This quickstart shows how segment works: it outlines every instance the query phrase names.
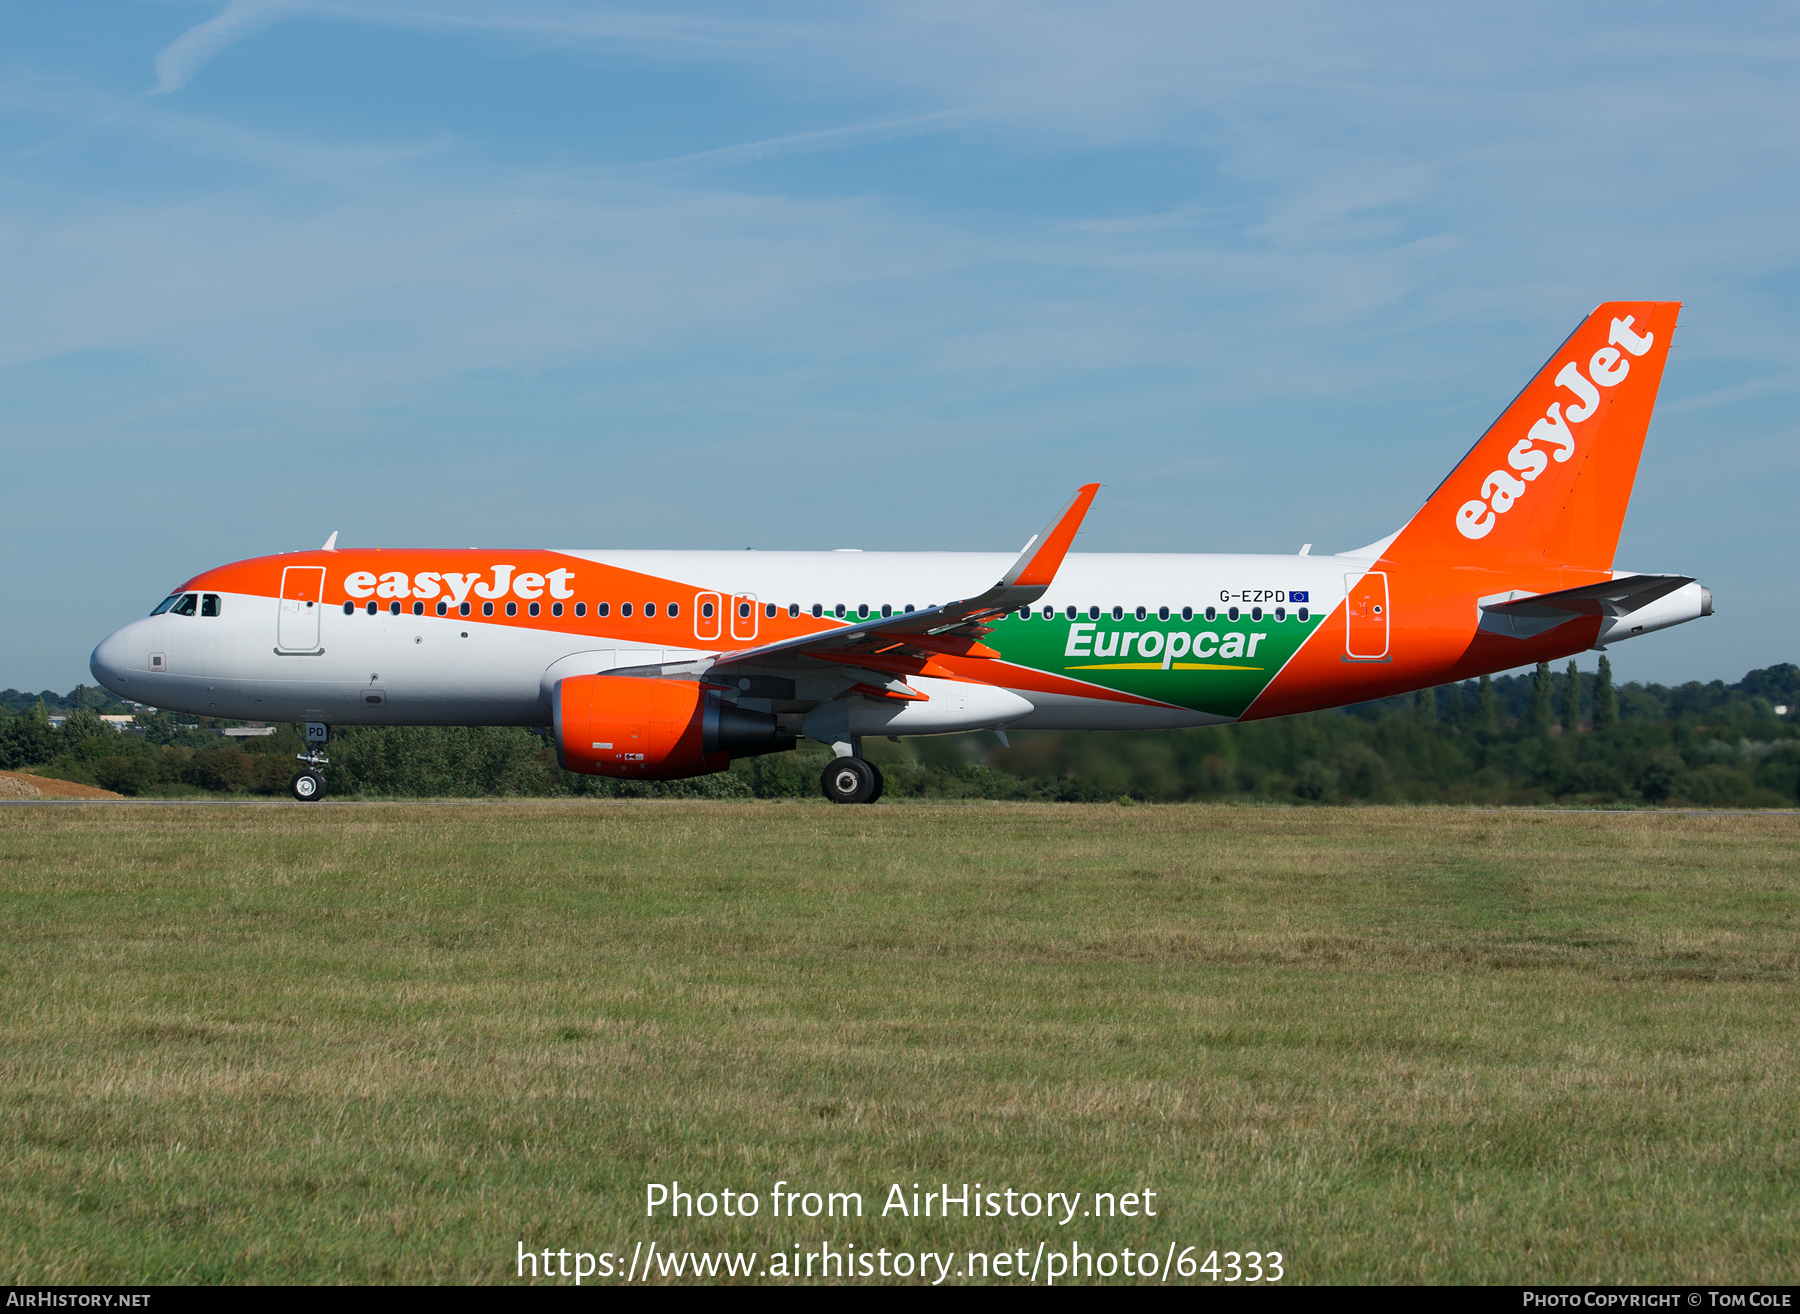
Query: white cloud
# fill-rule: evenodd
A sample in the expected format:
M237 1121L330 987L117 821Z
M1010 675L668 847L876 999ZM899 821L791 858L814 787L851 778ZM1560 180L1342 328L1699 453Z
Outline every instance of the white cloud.
M901 118L780 136L742 144L706 150L656 162L664 166L695 165L732 165L762 162L792 155L845 149L857 146L946 131L965 125L978 117L978 111L972 108L958 108Z
M296 6L285 0L231 0L220 13L188 30L158 54L153 62L158 82L145 94L153 96L163 95L180 89L215 55L258 29L276 21Z

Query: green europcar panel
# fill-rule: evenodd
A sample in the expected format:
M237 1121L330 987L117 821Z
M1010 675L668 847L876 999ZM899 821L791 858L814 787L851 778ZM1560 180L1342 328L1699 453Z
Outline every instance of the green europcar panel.
M1239 717L1324 619L1311 611L1303 622L1294 611L1279 620L1272 609L1253 621L1247 608L1235 622L1222 610L1212 622L1197 614L1191 621L1131 617L1069 620L1062 613L1048 620L1036 614L1024 620L1015 612L995 624L986 642L1010 662L1106 688L1224 717Z

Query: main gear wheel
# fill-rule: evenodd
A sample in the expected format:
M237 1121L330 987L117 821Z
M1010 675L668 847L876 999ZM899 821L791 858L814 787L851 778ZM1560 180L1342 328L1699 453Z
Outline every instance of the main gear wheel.
M872 803L881 793L883 782L880 774L873 765L860 758L846 756L837 758L826 767L820 779L823 795L833 803L846 804Z

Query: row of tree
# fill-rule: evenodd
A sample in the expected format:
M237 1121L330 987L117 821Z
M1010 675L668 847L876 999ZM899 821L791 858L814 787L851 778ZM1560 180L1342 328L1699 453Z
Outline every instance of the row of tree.
M1610 805L1793 806L1800 797L1800 730L1791 711L1800 701L1800 668L1789 663L1753 672L1737 683L1614 686L1604 657L1597 673L1549 670L1477 681L1369 704L1270 721L1169 732L1018 733L1007 748L990 734L868 743L894 797L1173 801L1192 799L1308 803L1379 802ZM544 734L521 728L400 728L347 729L332 741L328 777L335 794L364 797L613 796L816 798L825 750L817 747L736 762L727 774L665 784L618 781L563 773ZM216 724L161 713L139 716L134 732L120 733L101 720L102 696L79 688L58 701L70 709L61 727L50 726L48 699L12 711L13 690L0 694L0 768L29 768L134 796L284 794L303 746L295 726L250 740L221 738Z

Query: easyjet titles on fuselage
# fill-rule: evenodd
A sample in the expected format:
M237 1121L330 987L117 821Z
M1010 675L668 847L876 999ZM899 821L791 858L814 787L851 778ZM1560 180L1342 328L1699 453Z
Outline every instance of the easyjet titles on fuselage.
M569 584L576 572L560 568L540 574L528 571L515 574L515 565L499 564L488 567L493 579L488 583L483 572L421 572L411 575L401 571L384 572L356 571L344 577L343 589L351 598L406 599L432 600L447 592L452 603L461 605L472 591L482 599L495 600L511 595L525 601L536 600L546 593L553 599L569 599L575 595Z

